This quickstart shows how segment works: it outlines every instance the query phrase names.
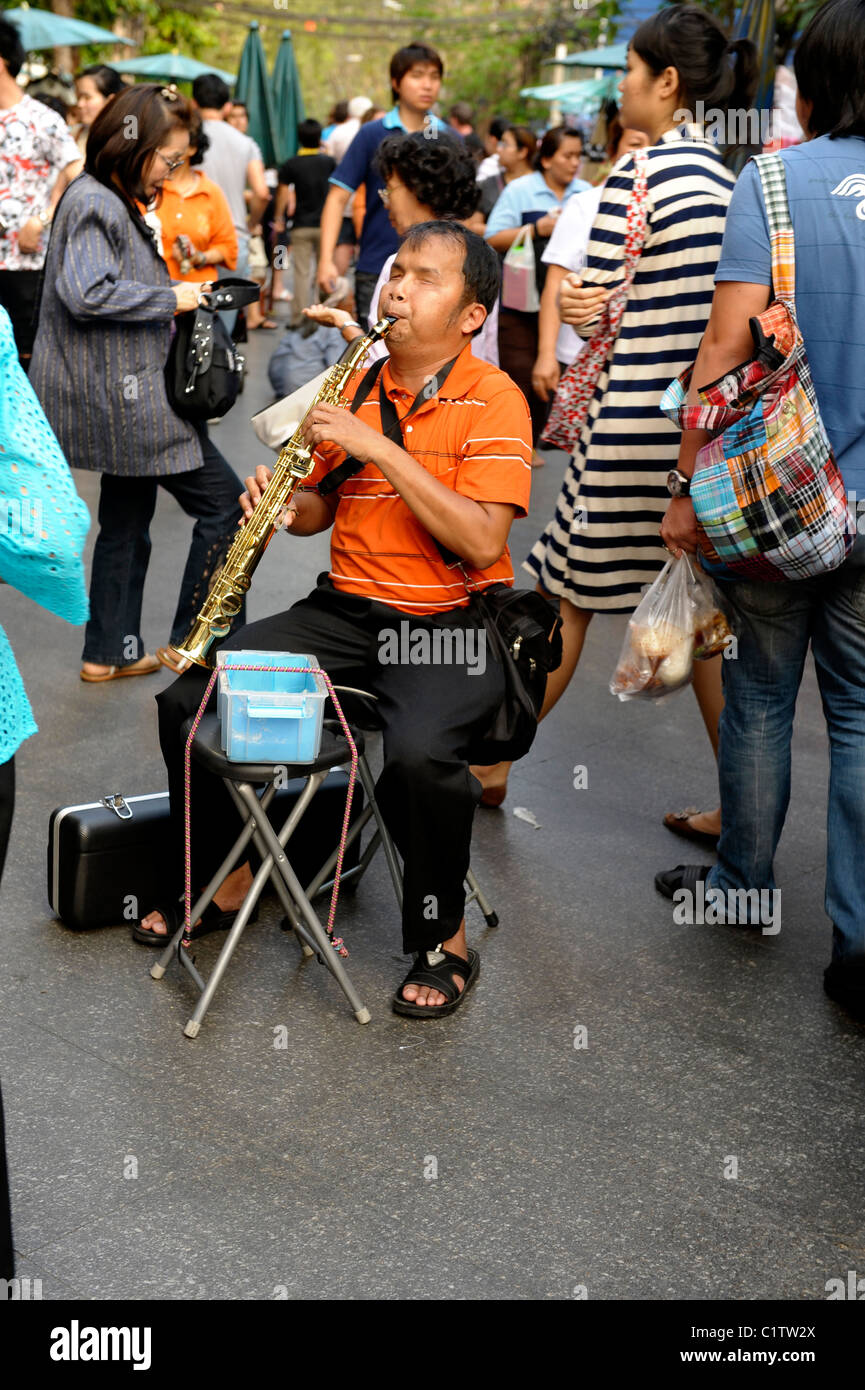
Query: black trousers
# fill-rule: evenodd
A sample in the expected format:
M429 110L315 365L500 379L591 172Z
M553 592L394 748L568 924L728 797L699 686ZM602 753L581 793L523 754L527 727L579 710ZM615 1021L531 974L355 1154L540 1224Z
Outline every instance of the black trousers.
M182 643L205 598L214 572L221 566L241 515L239 500L244 485L209 436L206 425L197 425L204 463L200 469L162 477L122 477L102 474L98 520L100 528L93 554L90 589L90 617L86 627L83 660L99 664L123 666L141 658L146 650L141 634L141 615L145 580L151 551L150 525L156 506L158 489L161 485L195 521L169 641L174 644ZM241 626L245 613L243 608L236 621Z
M456 934L465 906L464 879L469 866L473 814L482 789L468 769L478 742L504 698L503 670L486 651L472 614L459 609L429 617L410 616L384 604L339 593L323 575L316 590L286 612L246 626L222 644L227 648L314 654L334 683L365 689L378 696L383 730L384 766L376 788L380 808L404 862L403 946L407 953L430 948ZM192 763L192 881L202 888L231 847L239 828L237 813L221 780ZM160 742L168 771L177 858L173 869L178 890L182 874L184 796L182 724L200 705L208 674L197 669L188 671L158 696ZM410 634L426 633L428 652L436 653L435 630L454 629L453 650L480 653L483 659L460 662L415 664L399 659L410 652ZM415 641L414 657L423 656L423 637Z
M501 367L522 391L529 406L532 424L533 445L537 446L540 435L547 422L551 407L551 401L543 402L532 387L532 371L537 358L539 314L510 310L500 304L498 327L499 361Z
M20 363L24 370L28 371L37 329L36 301L41 272L37 270L0 270L0 302L10 315Z
M2 1095L0 1090L0 1278L11 1279L14 1275L14 1267L9 1188L6 1155ZM14 811L15 791L14 757L0 765L0 879L2 874L8 848Z

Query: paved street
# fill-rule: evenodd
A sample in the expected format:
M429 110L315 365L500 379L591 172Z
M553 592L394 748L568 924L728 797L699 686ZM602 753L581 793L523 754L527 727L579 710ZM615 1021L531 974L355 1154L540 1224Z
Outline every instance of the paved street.
M151 952L133 943L126 927L74 934L52 918L45 895L46 826L54 806L163 789L153 698L167 674L91 687L78 681L82 635L4 587L0 607L41 728L18 756L18 808L0 906L3 954L0 1048L20 1274L41 1277L45 1299L485 1298L570 1299L580 1285L591 1299L825 1299L825 1281L865 1267L861 1114L865 1033L823 995L821 972L829 958L830 928L822 908L828 746L810 663L797 712L792 805L777 861L784 919L776 937L724 927L678 926L651 883L656 870L699 858L661 826L664 811L716 802L715 768L691 692L661 702L620 704L607 691L626 620L597 620L574 684L515 773L504 809L477 813L474 866L502 921L493 931L472 908L468 937L483 959L474 995L451 1019L425 1024L393 1016L389 999L405 968L392 892L381 856L339 918L354 981L373 1018L359 1027L331 977L281 932L273 899L245 938L197 1040L182 1036L195 994L175 969L159 984L150 979ZM143 626L149 651L167 640L191 525L168 496L159 498ZM260 617L304 594L326 563L327 540L277 537L255 579L249 616ZM237 408L212 434L239 474L272 457L254 440L247 417L271 399L263 369L279 335L257 332L250 344L252 377ZM551 512L566 460L557 453L535 475L531 517L513 529L514 558L522 560ZM98 476L78 473L76 482L94 513ZM208 966L224 938L210 937L195 949Z

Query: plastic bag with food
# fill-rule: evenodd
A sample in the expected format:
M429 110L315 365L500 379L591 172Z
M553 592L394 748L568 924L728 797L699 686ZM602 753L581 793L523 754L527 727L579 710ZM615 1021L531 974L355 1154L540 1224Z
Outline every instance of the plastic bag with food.
M695 660L706 660L724 651L727 647L732 634L726 618L720 607L718 596L711 578L697 566L692 573L692 596L695 608L694 628L695 634L694 656Z
M610 683L610 691L622 700L637 698L660 698L688 684L692 677L695 638L695 605L692 593L694 578L686 554L669 560L643 597L629 621L627 633L616 668Z

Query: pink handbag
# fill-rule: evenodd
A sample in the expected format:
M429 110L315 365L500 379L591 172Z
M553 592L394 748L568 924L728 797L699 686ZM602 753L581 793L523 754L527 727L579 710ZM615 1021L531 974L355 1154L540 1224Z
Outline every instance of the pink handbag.
M617 337L621 321L645 241L648 206L647 174L648 162L645 150L633 151L635 170L633 187L627 210L624 277L604 306L597 328L583 351L561 376L547 422L540 441L574 454L599 377Z

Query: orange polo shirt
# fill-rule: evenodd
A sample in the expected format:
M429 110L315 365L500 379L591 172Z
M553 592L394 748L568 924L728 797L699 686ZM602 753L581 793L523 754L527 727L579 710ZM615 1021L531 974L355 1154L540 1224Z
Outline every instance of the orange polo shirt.
M530 417L524 395L505 373L473 356L467 345L456 361L440 393L422 405L405 427L403 445L413 458L450 489L477 502L513 504L519 517L526 515L530 497L532 438ZM337 489L338 505L331 537L331 579L338 590L378 600L402 611L423 614L465 606L468 600L459 571L447 569L432 537L375 465L369 464ZM358 418L381 432L378 390L386 390L401 420L407 415L414 398L394 383L389 359L372 393L358 409ZM497 562L482 572L465 565L472 582L483 588L494 583L513 583L513 568L507 546ZM345 451L327 443L316 450L312 485L345 459ZM348 387L347 400L352 399L364 374L361 369Z
M237 267L238 247L237 237L228 203L222 190L197 168L198 182L194 191L183 198L174 188L169 179L163 184L161 201L157 211L163 234L163 255L172 279L195 283L216 279L216 264L209 264L192 268L181 277L179 261L175 254L175 241L178 233L189 236L195 250L202 251L220 250L219 264L231 270Z

